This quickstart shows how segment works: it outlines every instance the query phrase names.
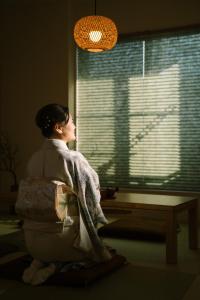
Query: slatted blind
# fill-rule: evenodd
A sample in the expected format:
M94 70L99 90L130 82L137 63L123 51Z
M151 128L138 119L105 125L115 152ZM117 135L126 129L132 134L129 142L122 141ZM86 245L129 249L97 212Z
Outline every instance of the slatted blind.
M78 136L77 149L84 154L99 175L102 186L114 186L126 188L156 189L180 191L200 191L200 33L188 33L184 35L162 36L140 40L131 39L118 43L113 50L103 53L91 53L77 50L77 132Z

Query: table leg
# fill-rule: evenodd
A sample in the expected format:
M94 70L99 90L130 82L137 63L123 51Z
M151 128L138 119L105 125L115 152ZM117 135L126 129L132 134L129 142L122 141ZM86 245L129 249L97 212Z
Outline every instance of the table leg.
M172 211L171 210L168 214L167 219L167 223L166 242L166 262L169 264L176 264L177 262L177 225L176 214Z
M198 247L198 209L197 200L194 201L194 205L193 207L188 209L188 218L189 240L189 247L192 249L197 249Z

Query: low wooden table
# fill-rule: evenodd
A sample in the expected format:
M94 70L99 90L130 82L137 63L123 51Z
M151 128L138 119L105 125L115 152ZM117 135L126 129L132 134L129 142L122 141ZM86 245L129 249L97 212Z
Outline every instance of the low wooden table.
M175 196L146 194L128 193L117 193L116 198L114 199L106 199L101 201L101 205L103 209L126 210L137 211L141 212L148 214L158 214L162 221L165 221L166 247L166 263L177 263L177 216L179 212L184 211L188 212L189 243L191 249L198 249L198 201L195 197L181 196ZM134 213L131 217L134 218Z

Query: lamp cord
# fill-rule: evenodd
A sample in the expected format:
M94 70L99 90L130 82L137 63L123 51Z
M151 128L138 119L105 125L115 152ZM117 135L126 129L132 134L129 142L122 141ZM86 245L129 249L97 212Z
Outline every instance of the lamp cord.
M96 14L96 0L95 1L95 16Z

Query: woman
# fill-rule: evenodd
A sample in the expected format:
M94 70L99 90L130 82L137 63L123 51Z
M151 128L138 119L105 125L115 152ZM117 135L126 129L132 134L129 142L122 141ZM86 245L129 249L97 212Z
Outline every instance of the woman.
M16 207L17 212L23 216L24 222L23 229L24 229L26 245L29 252L34 259L30 267L24 271L23 278L24 282L36 285L45 281L48 277L54 273L57 267L58 263L62 262L93 261L104 261L111 258L110 253L99 238L97 233L96 226L99 223L107 223L100 206L100 196L98 176L80 152L69 150L66 143L75 140L75 126L67 107L57 104L50 104L41 108L36 115L36 124L40 129L45 139L44 143L39 151L33 154L28 164L28 178L42 178L59 183L65 184L69 192L66 201L67 212L64 218L63 222L50 221L46 215L47 210L41 200L38 204L40 211L37 216L34 211L27 212L26 206L29 200L20 199L20 191ZM38 183L38 190L41 188ZM40 215L40 218L36 217Z

